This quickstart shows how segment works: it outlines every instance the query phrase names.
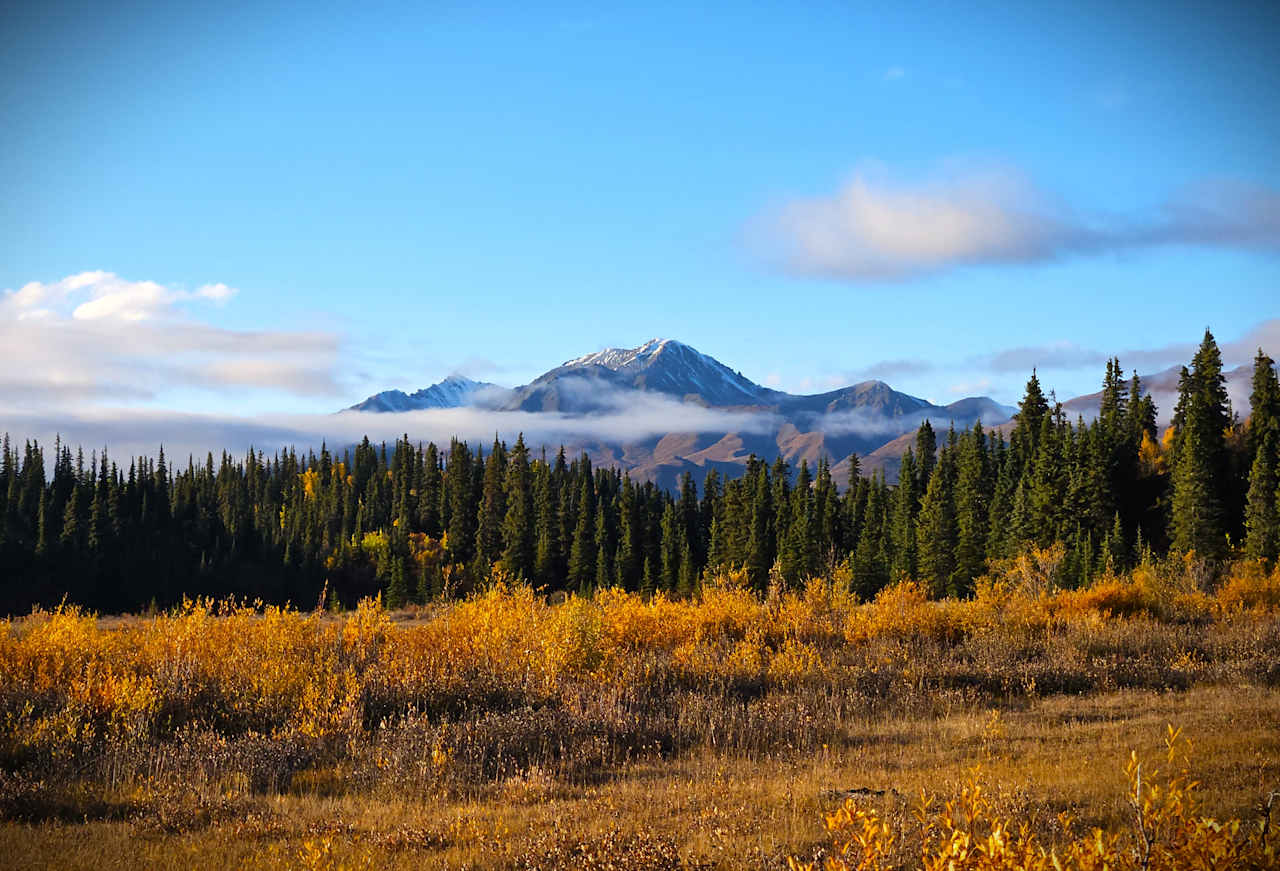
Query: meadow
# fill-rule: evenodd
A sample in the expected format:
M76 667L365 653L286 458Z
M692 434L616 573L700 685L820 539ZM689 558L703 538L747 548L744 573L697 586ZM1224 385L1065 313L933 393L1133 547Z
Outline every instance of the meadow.
M1075 591L1054 588L1052 552L1033 550L982 578L970 599L931 601L915 583L898 583L862 604L841 574L757 595L738 572L720 573L687 600L604 590L589 596L549 597L500 576L464 600L392 612L371 600L343 613L202 600L153 616L98 617L67 606L0 624L0 853L9 867L114 868L1042 868L1264 867L1277 861L1275 790L1280 789L1280 571L1241 561L1213 585L1193 559L1149 563Z

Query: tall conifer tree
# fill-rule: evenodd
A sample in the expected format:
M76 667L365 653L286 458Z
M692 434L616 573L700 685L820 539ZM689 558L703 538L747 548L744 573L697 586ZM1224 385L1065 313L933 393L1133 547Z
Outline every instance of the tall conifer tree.
M1184 369L1175 417L1175 450L1172 482L1171 529L1174 550L1182 553L1193 551L1201 557L1217 560L1225 554L1227 525L1223 491L1229 472L1226 439L1231 422L1230 407L1222 374L1221 356L1211 333L1207 329L1202 343L1193 360L1193 370Z
M535 519L531 475L527 449L521 433L518 437L507 463L505 491L506 513L502 526L504 547L502 558L504 568L519 578L533 579L535 575L534 568L535 545L534 532Z

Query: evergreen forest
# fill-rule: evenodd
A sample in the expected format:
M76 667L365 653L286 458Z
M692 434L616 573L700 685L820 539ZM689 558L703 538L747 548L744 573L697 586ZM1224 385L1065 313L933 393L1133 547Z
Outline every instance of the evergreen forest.
M524 580L547 593L588 591L613 586L644 593L693 594L709 571L738 567L760 593L842 569L863 600L902 576L915 579L935 597L966 597L993 564L1035 547L1062 546L1062 582L1071 587L1165 554L1194 555L1212 572L1236 555L1273 563L1280 548L1280 391L1273 359L1257 351L1247 420L1240 420L1227 397L1220 350L1209 331L1181 376L1170 425L1160 432L1156 406L1136 375L1126 378L1118 359L1107 362L1097 418L1072 420L1045 393L1033 371L1011 425L943 431L923 422L903 459L897 483L853 473L848 483L833 480L829 461L801 465L751 456L742 475L728 480L712 468L699 488L687 473L674 493L564 452L534 455L521 436L514 443L423 445L405 437L390 445L364 441L349 449L196 458L130 457L123 463L105 448L86 454L58 441L51 448L5 437L0 465L0 613L19 614L64 600L109 613L168 607L191 595L342 608L378 594L389 608L465 594L497 577Z

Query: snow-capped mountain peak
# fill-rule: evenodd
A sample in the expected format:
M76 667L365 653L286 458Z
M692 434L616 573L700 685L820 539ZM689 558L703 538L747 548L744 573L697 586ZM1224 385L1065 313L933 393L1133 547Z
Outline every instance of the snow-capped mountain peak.
M644 367L650 364L669 347L673 349L694 350L679 342L669 339L654 338L635 348L630 349L618 348L609 348L570 360L562 364L562 368L598 365L616 371L625 371Z
M719 406L754 405L764 402L771 392L712 358L683 343L672 339L654 338L635 348L610 348L570 360L554 371L559 375L571 375L573 370L602 367L630 379L634 387L682 397L697 397L708 404Z
M494 389L495 385L485 382L478 382L458 374L451 374L438 383L408 394L400 390L389 390L377 393L349 409L355 411L392 412L461 407L472 404L476 394L482 391Z

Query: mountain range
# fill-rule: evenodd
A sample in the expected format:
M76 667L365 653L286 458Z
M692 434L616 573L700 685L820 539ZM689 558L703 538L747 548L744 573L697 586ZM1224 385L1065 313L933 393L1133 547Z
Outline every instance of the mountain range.
M346 410L385 413L451 408L466 408L555 415L562 430L566 421L621 414L659 400L676 410L687 405L730 413L706 418L733 424L690 432L679 428L638 438L602 438L595 434L566 440L566 450L587 452L594 463L620 466L635 476L671 487L686 470L700 481L711 468L736 476L752 452L769 461L779 454L795 467L807 460L812 468L821 457L830 459L837 482L847 482L850 454L858 453L864 475L879 467L894 479L901 451L876 454L878 449L915 430L927 418L937 427L969 427L980 418L986 426L1007 422L1016 410L986 397L969 397L942 407L894 389L882 381L871 380L819 394L796 395L759 385L712 357L673 339L654 339L636 348L605 350L571 359L522 386L506 388L456 375L411 394L394 389L375 394Z
M979 419L988 427L1009 431L1016 409L985 396L967 397L943 406L893 389L883 381L869 380L819 394L797 395L759 385L712 357L673 339L653 339L634 349L611 348L571 359L522 386L508 388L455 375L413 393L388 389L345 410L388 413L441 409L473 408L496 412L522 412L555 420L555 430L568 435L545 447L553 451L561 442L571 454L585 451L595 464L621 467L637 477L670 487L688 470L699 483L711 468L736 477L752 453L769 461L780 455L796 469L803 460L813 467L824 456L833 464L833 475L842 486L848 479L850 454L857 454L863 475L881 469L892 482L920 423L928 418L936 429L971 427ZM640 436L602 437L592 421L642 415L671 420L669 431L652 431ZM1145 392L1153 394L1163 419L1175 401L1180 366L1141 377ZM1242 366L1224 373L1234 408L1246 409L1252 367ZM1097 413L1100 393L1071 398L1062 404L1067 414L1091 419ZM689 409L706 409L697 427L681 426Z

